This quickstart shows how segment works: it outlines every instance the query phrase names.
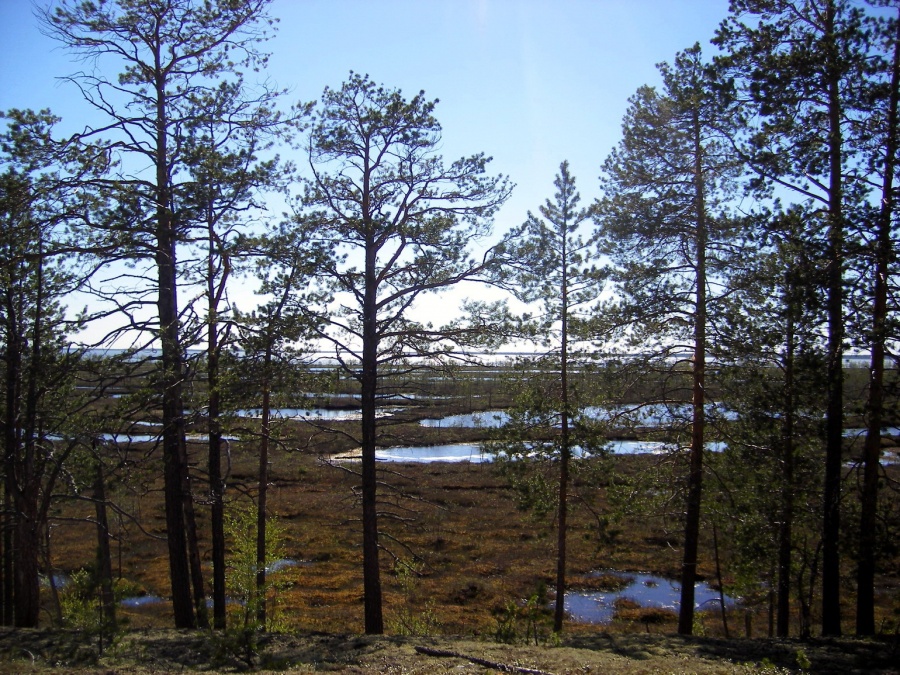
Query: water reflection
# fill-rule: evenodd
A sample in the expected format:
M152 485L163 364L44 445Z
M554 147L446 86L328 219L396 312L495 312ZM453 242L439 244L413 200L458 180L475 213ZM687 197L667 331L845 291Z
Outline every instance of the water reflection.
M408 462L421 463L444 462L468 462L477 463L492 462L495 458L494 453L484 452L479 443L462 443L427 446L389 447L376 450L376 460L388 462ZM676 446L660 442L631 440L615 440L608 443L607 448L611 454L661 454L672 451ZM351 461L360 459L359 451L333 457L341 461ZM708 451L718 452L724 449L725 443L713 442L705 445ZM580 447L576 446L572 448L573 457L585 456Z
M411 447L396 447L376 450L376 460L391 462L413 462L420 463L443 462L466 462L479 463L492 461L493 456L482 452L479 444L448 444L446 445Z
M161 439L162 433L154 434L111 433L103 433L98 436L100 439L113 442L120 445L134 443L155 442ZM187 442L209 442L209 434L187 434L185 438ZM230 435L223 435L221 439L236 441L241 439L238 436Z
M643 608L659 608L677 611L680 604L680 583L659 576L643 573L632 573L611 570L602 572L604 576L614 576L630 582L619 590L611 591L570 591L565 594L565 609L575 622L597 624L610 623L614 619L616 601L625 598L633 601ZM719 592L713 589L705 582L700 582L695 585L695 607L699 609L719 607ZM734 600L725 595L726 606L734 606Z
M159 596L147 594L139 596L127 597L120 600L119 604L124 607L133 608L141 607L152 604L157 604L165 602L163 598Z
M361 420L362 414L360 409L303 408L272 408L270 414L273 418L310 420L317 421L356 421ZM234 414L240 417L260 419L262 415L262 410L258 408L236 410ZM382 409L376 412L376 417L390 417L396 410Z
M510 417L506 411L500 410L491 410L462 414L452 415L437 419L424 419L420 421L420 425L424 427L435 428L450 427L463 428L498 428L503 426L509 421Z
M581 411L582 415L589 419L608 422L615 426L632 427L650 427L654 428L678 424L686 424L690 422L692 413L691 405L682 403L659 403L643 405L588 406ZM470 413L450 415L439 419L425 419L420 421L420 425L426 427L496 428L504 426L511 418L506 410L488 410ZM719 404L707 404L705 409L708 418L737 419L736 413Z

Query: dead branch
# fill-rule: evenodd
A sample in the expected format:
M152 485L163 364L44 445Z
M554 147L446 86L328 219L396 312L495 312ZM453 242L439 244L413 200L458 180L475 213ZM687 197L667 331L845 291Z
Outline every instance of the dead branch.
M447 650L443 650L420 646L414 646L415 651L422 654L437 657L459 658L489 668L503 672L516 673L527 675L553 675L547 671L528 668L496 662Z

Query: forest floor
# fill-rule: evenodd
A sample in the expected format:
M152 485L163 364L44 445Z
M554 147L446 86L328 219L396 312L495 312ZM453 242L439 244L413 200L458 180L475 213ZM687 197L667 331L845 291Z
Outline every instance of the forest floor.
M819 639L810 640L734 639L607 633L568 636L555 645L512 645L461 637L368 636L316 633L263 634L249 655L236 638L200 631L153 629L126 631L100 653L97 637L64 630L0 629L0 672L24 674L49 672L106 675L144 675L174 672L230 673L247 671L289 673L320 672L415 674L436 673L710 673L748 674L753 673L900 673L900 651L897 640Z

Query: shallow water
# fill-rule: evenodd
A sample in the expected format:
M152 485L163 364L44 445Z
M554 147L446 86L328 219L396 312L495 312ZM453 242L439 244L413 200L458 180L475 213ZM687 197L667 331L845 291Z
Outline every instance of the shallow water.
M680 583L659 576L643 573L634 573L611 570L601 574L633 579L629 585L618 591L570 591L565 594L565 609L574 621L581 623L599 624L612 622L614 616L616 599L626 598L634 601L644 608L662 608L677 611L680 604ZM695 585L695 607L699 609L719 608L719 593L704 582L700 582ZM735 601L726 595L726 606L733 606Z
M165 599L159 596L152 595L148 595L128 597L124 598L119 601L119 604L124 607L134 608L141 607L146 605L164 603Z
M462 414L452 415L437 419L424 419L420 421L420 425L424 427L435 428L450 427L461 428L499 428L506 424L509 420L509 415L506 411L500 410L491 410Z
M581 412L587 418L599 421L608 421L617 426L660 427L676 423L689 423L691 414L691 404L660 404L639 406L626 405L606 406L588 406ZM505 425L511 417L505 410L489 410L448 416L438 419L427 419L419 421L421 426L428 427L496 428ZM719 404L706 404L707 415L733 419L736 415Z
M157 434L106 433L100 434L99 438L119 444L123 444L147 442L154 442L161 439L161 432ZM187 442L208 442L209 438L208 434L187 434L185 438ZM236 441L241 439L238 436L230 435L223 435L221 439Z
M470 462L475 463L492 462L496 456L492 453L482 452L480 445L476 443L464 443L427 446L393 447L376 449L376 460L388 462L411 462L420 463L443 462ZM611 454L662 454L671 450L672 446L661 442L626 440L615 440L608 443ZM709 443L706 448L712 451L720 451L725 445L721 443ZM580 449L575 447L572 454L577 457L581 455Z
M479 463L492 461L493 456L482 452L478 444L447 444L445 445L410 447L396 447L376 450L376 460L390 462L413 462L420 463L443 462L464 462Z
M285 419L299 419L321 421L354 421L362 419L361 409L302 408L273 408L270 412L271 417ZM234 414L241 417L261 419L262 411L258 408L237 410ZM392 416L396 410L386 409L381 409L376 412L376 417L382 418Z

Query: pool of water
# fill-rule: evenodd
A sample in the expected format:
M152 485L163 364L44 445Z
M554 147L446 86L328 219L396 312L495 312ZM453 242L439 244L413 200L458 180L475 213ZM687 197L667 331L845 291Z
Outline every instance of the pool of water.
M355 421L360 420L362 415L360 409L303 408L273 408L270 412L271 417L286 419L299 419L319 421ZM240 417L261 419L262 411L258 408L236 410L235 414ZM381 409L376 412L376 417L382 418L394 415L395 409Z
M632 600L644 608L659 608L677 611L680 604L680 583L656 575L609 570L601 573L605 575L611 575L631 580L629 584L618 591L570 591L565 594L565 609L573 620L580 623L600 624L609 623L613 620L615 612L615 601L621 598ZM695 608L700 609L719 608L719 593L704 582L695 584ZM726 596L726 606L734 606L734 600Z
M376 459L380 461L393 462L412 462L421 463L444 462L466 462L479 463L492 461L493 456L482 452L478 444L448 444L444 445L411 447L396 447L376 450Z
M424 419L420 421L420 425L424 427L435 428L450 427L461 428L498 428L506 424L509 420L509 415L506 411L500 410L491 410L462 414L452 415L437 419Z
M136 596L123 598L119 603L122 607L135 608L142 607L147 605L163 603L165 599L159 596L147 594L149 595Z
M157 434L108 433L99 434L101 439L114 442L121 445L123 444L147 442L154 442L161 439L161 432ZM209 438L208 434L187 434L185 438L187 442L208 442ZM221 439L236 441L241 439L238 436L230 435L223 435Z
M482 452L480 445L476 443L462 443L426 446L395 447L376 449L376 457L377 461L426 463L437 462L465 462L480 463L494 461L495 454ZM659 442L628 440L616 440L609 443L610 452L614 454L662 454L671 450L672 446ZM724 447L724 443L709 443L706 448L711 451L719 451ZM339 457L336 459L347 460L358 460L359 456L358 453ZM573 450L573 455L578 456L582 453L576 446Z
M266 573L273 573L278 572L287 568L298 567L306 567L315 564L311 561L307 560L300 560L289 558L283 558L270 563L266 568Z
M586 417L600 421L608 421L617 426L660 427L676 423L689 423L691 416L691 405L680 404L652 404L641 406L618 405L614 406L588 406L582 412ZM488 410L447 416L439 419L425 419L420 421L420 426L429 427L496 428L505 425L511 417L505 410ZM735 419L735 414L719 404L707 404L706 410L709 417L723 417L727 419Z

